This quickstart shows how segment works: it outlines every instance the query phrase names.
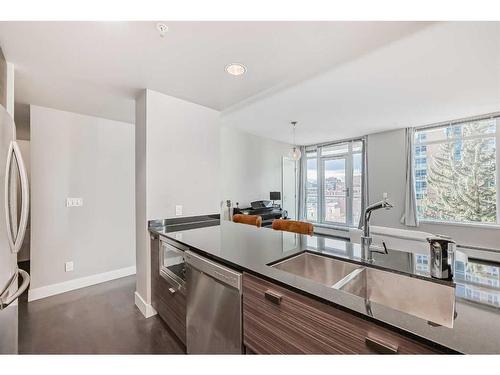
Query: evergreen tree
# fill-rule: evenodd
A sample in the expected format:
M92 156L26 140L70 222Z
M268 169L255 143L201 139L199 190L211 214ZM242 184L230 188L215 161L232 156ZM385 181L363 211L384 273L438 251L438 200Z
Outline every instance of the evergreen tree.
M487 120L458 126L461 131L463 137L474 137L466 140L461 139L440 144L427 173L427 193L422 202L423 213L426 218L449 221L496 222L496 160L495 141L494 137L485 138L480 136L491 135L496 126Z

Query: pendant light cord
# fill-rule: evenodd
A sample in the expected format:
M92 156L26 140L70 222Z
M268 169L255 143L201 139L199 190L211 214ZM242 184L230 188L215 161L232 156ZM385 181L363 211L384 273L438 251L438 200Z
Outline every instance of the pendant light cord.
M293 145L295 148L296 144L295 137L296 123L297 123L296 121L292 121L291 123L293 126Z

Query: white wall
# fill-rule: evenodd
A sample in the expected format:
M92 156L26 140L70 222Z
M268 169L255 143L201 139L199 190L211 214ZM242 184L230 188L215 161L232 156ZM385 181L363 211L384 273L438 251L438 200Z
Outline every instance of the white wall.
M137 269L136 274L136 303L145 316L152 314L151 299L151 285L150 281L151 275L149 238L147 212L146 179L147 169L146 136L146 89L136 99L136 105L135 114L136 118L135 129L135 194L136 216L136 265ZM145 310L149 309L149 313Z
M7 112L14 116L14 108L15 104L14 100L15 94L15 68L13 64L8 62L7 63L7 80L6 103L6 107Z
M205 107L147 89L146 119L147 127L147 212L148 220L170 218L175 217L175 205L183 205L183 216L189 216L219 213L219 127L218 123L219 112Z
M220 209L219 123L219 112L205 107L150 90L144 90L136 99L136 201L137 221L136 225L137 237L136 252L137 272L136 303L145 317L155 313L150 306L151 298L150 275L151 277L149 240L147 225L148 220L171 218L175 217L175 205L183 205L183 216L192 216L218 213Z
M286 210L290 219L297 220L298 202L298 184L299 186L298 171L299 163L296 161L288 157L282 157L282 180L281 203L281 207Z
M220 133L220 152L222 185L221 190L221 197L223 201L230 199L234 206L238 201L240 207L247 207L251 201L269 199L270 191L282 191L282 157L287 155L290 150L291 145L247 133L230 126L222 126Z
M373 212L371 223L375 225L414 230L415 228L407 227L399 222L403 212L405 196L404 190L405 182L405 134L404 129L368 135L368 159L369 181L369 202L380 200L384 191L388 193L390 202L395 206L392 210ZM460 244L500 249L500 228L480 228L476 226L433 224L421 223L417 230L438 234L444 234L452 237Z
M135 240L134 175L134 124L114 121L36 106L31 106L31 278L31 293L43 287L47 290L52 285L67 282L75 286L74 280L114 271L135 268L134 244ZM66 197L83 197L83 207L66 208ZM65 272L66 261L74 261L74 272Z
M377 225L403 228L405 226L399 223L404 209L405 194L404 190L406 177L405 137L405 129L398 130L373 134L369 134L367 147L368 153L368 196L370 203L383 199L383 193L387 191L390 202L395 206L392 210L375 212L372 215L371 224Z

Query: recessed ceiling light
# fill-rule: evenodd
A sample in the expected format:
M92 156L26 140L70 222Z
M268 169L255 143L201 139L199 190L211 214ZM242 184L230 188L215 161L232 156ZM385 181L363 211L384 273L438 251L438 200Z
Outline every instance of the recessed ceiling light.
M242 75L246 72L247 68L242 64L238 63L230 63L232 64L228 64L225 68L226 72L231 75L238 76Z
M160 37L164 37L168 31L168 26L163 23L157 23L156 27L160 34Z

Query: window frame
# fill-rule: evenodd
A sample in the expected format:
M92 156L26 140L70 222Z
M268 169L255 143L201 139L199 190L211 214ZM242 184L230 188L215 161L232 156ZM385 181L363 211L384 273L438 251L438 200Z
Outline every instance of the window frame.
M415 135L413 149L413 172L415 193L417 196L416 188L417 182L417 166L416 159L426 158L426 168L427 166L427 155L417 154L417 148L419 147L447 143L455 144L454 143L477 139L495 139L495 144L496 148L495 152L496 166L495 172L496 192L496 222L492 223L486 222L434 220L430 218L420 217L417 209L418 220L420 223L456 226L463 226L487 229L500 229L500 153L498 148L500 145L500 114L493 115L477 116L477 117L451 122L419 127L415 129ZM481 135L461 137L454 131L455 127L451 132L452 134L445 139L440 140L428 141L427 138L426 130L444 128L475 122L489 120L495 121L495 132L488 136ZM425 179L427 187L429 186L427 181L428 173L427 167Z
M353 189L349 183L349 164L353 164L348 161L349 152L332 156L319 157L320 173L319 173L321 182L319 192L320 197L318 207L319 205L318 218L321 218L320 222L323 224L333 226L349 226L349 224L352 212L352 200L349 193ZM326 218L326 210L325 181L326 183L325 174L325 165L327 161L333 161L336 160L344 160L344 170L345 186L343 199L345 200L345 205L346 209L345 216L345 222L328 221ZM349 150L351 147L349 144Z
M308 146L304 156L307 159L305 163L306 169L306 187L307 185L307 167L309 159L316 159L317 197L316 208L317 220L310 220L307 216L307 199L308 197L307 190L305 195L306 219L320 226L336 228L350 228L357 227L359 223L353 222L354 182L354 155L359 154L362 161L366 150L366 139L363 137L320 145ZM346 210L345 215L345 223L326 220L325 178L324 167L326 161L331 160L338 160L345 159L345 187L348 191L345 195ZM330 154L322 155L322 150L325 148L344 145L347 144L347 151L336 154ZM359 141L361 144L361 150L353 151L353 145ZM361 184L363 183L363 175L365 172L362 167L361 172ZM363 201L364 188L361 186L361 201ZM313 152L315 155L310 156Z

